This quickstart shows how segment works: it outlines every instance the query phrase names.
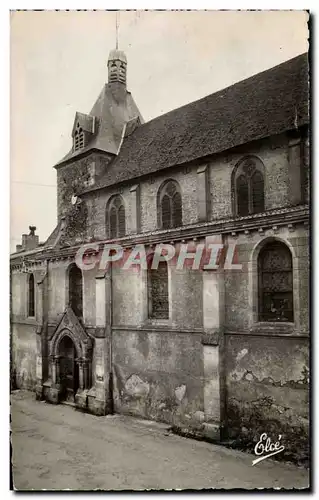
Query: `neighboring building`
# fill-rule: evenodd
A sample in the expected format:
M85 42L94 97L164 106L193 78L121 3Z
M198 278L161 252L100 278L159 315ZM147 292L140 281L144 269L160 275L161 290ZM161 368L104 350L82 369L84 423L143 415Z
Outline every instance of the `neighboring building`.
M145 123L126 85L127 62L124 52L111 51L108 63L108 80L89 114L76 113L72 131L73 148L57 165L58 224L46 242L40 245L33 226L11 257L12 372L16 386L36 391L36 396L51 402L74 401L76 406L98 415L114 411L170 423L181 431L214 439L235 437L250 448L262 432L269 432L275 439L281 432L286 450L281 456L303 458L307 455L308 428L309 328L309 251L308 230L309 208L309 105L308 60L305 54ZM220 243L229 248L236 244L236 259L243 269L193 270L189 266L180 270L172 262L162 263L157 270L110 268L81 271L74 263L76 252L84 242L94 247L94 242L118 242L128 249L139 243L152 252L156 243L185 244Z

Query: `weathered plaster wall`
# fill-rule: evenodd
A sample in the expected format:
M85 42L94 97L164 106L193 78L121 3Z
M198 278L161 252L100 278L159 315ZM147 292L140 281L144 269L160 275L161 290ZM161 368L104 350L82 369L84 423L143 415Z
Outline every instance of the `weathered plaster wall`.
M201 328L203 324L203 310L202 271L188 269L176 270L175 266L170 265L168 276L169 302L169 320L164 323L168 326L190 329L195 328ZM117 326L131 325L152 324L157 323L148 319L147 271L143 270L129 269L129 270L114 268L112 274L113 324Z
M203 363L201 339L199 335L193 333L187 334L169 331L138 331L123 329L115 329L113 334L114 386L114 396L115 412L127 413L174 424L181 424L188 425L192 422L196 425L204 416L203 386Z
M95 309L96 305L95 292L95 281L96 269L91 270L82 270L83 284L83 313L84 323L88 326L94 326L96 321L96 313Z
M146 280L143 279L143 271L138 271L134 269L125 270L125 269L114 268L112 272L112 292L113 314L113 325L138 325L145 321L147 317L146 315L147 299Z
M12 319L19 319L27 317L27 274L19 272L12 272L11 284L12 306L11 315L12 313Z
M19 388L34 390L36 383L36 354L37 350L36 339L37 319L39 319L39 313L37 305L38 298L37 281L38 272L34 269L33 271L35 279L35 317L28 317L28 284L29 274L16 271L12 271L11 282L11 293L12 297L11 302L12 306L11 313L11 383Z
M228 431L230 436L237 439L245 448L252 451L260 436L264 431L271 437L273 441L277 441L278 435L282 433L282 443L286 449L276 458L285 459L305 460L308 454L309 396L308 388L309 378L308 340L306 338L233 335L226 335L226 375L227 397L226 406Z
M185 328L189 329L194 328L203 328L203 282L202 271L185 268L181 270L176 269L176 267L171 266L172 314L172 320L175 325L180 328Z
M36 325L19 323L20 324L12 324L11 329L12 355L12 374L14 377L16 386L21 389L35 390L36 382Z
M64 311L66 307L67 303L68 292L67 273L67 269L70 262L61 260L57 260L59 261L50 262L49 265L48 299L48 319L49 323L56 323L61 315Z

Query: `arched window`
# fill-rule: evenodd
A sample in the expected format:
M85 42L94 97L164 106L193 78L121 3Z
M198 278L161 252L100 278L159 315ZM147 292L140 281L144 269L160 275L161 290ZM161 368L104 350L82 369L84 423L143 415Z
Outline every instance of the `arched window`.
M82 272L75 263L70 265L69 272L69 305L72 309L75 314L79 317L83 317L83 295L82 276Z
M28 287L28 316L30 317L34 317L35 315L35 286L34 275L30 274L29 278Z
M123 198L119 195L114 196L116 197L111 198L107 208L106 219L107 217L107 224L109 235L111 239L117 238L125 236L126 231L125 212L125 208Z
M292 322L294 318L293 305L293 281L292 258L290 250L285 244L278 241L274 241L265 245L261 250L258 257L258 273L259 295L259 320L274 322L281 321Z
M236 167L233 176L233 187L235 206L235 213L239 216L244 216L265 211L264 210L264 168L262 163L257 157L245 157Z
M169 319L169 311L168 288L168 268L166 262L160 262L157 269L148 268L148 308L149 318L154 319Z
M158 201L158 224L160 228L165 229L173 228L182 226L182 199L179 184L175 181L171 180L167 182L159 189L157 203Z

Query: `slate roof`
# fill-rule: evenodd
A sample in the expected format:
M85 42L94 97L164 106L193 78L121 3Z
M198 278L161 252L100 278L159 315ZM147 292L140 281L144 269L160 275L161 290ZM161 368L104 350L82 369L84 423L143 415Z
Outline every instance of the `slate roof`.
M84 114L85 113L76 112L73 128L72 132L72 136L73 136L76 128L77 123L79 123L80 127L84 130L91 133L93 132L94 117L93 116Z
M125 181L230 149L236 146L302 126L309 122L309 69L307 52L305 53L215 93L165 114L137 127L131 134L124 138L119 154L109 165L106 172L95 186L82 192L91 191Z
M95 116L97 119L97 133L85 148L78 150L71 149L54 167L58 167L62 164L91 149L98 149L116 155L121 141L124 124L134 118L139 118L142 124L144 121L138 109L130 92L126 90L119 95L116 94L116 90L109 84L105 84L102 89L89 115L85 115L77 112L76 117L80 117L87 122Z
M61 218L55 228L44 243L45 248L46 247L49 246L53 246L57 239L61 229L62 223L62 221Z

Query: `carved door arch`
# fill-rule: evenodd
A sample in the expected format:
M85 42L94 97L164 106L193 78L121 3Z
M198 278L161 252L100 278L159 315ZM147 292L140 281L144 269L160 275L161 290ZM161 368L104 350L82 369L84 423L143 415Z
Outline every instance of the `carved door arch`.
M88 335L71 308L68 307L63 316L50 341L49 356L50 369L52 386L56 387L58 391L60 400L74 401L77 392L82 392L91 388L92 352L92 338Z

